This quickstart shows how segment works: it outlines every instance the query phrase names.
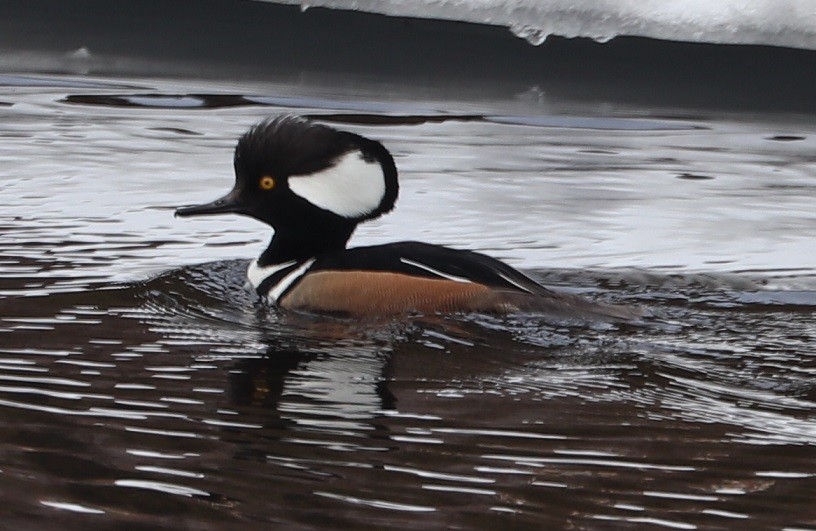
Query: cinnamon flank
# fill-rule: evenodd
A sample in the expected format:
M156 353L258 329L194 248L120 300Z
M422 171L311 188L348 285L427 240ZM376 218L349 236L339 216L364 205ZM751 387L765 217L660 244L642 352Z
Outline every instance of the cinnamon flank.
M502 300L501 293L481 284L419 277L399 273L362 271L329 271L310 272L288 293L279 301L282 308L325 313L340 313L354 315L382 315L418 312L425 313L478 311L505 312L511 309Z

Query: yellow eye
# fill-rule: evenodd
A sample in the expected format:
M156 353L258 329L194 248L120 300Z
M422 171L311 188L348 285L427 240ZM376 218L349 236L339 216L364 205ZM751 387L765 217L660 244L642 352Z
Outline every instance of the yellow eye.
M269 176L263 176L259 181L259 185L260 189L268 191L274 188L276 183L273 177Z

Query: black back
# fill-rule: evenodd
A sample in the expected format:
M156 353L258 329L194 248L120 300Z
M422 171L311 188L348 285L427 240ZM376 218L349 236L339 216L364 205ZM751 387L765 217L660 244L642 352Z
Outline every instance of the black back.
M454 249L420 242L400 242L383 245L353 248L325 254L318 257L309 271L332 270L365 270L401 273L428 278L441 279L452 277L464 279L499 289L522 292L543 296L552 296L554 293L513 268L492 257L471 251Z

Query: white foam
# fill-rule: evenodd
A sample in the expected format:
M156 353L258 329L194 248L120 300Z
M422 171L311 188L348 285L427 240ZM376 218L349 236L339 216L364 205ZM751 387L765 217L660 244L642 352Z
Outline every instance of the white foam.
M738 44L759 44L816 49L816 0L525 0L368 0L364 3L357 0L264 0L276 3L300 5L302 9L320 7L371 12L395 16L453 20L503 26L534 44L541 44L549 34L570 37L588 37L602 42L621 35L648 37L667 40Z

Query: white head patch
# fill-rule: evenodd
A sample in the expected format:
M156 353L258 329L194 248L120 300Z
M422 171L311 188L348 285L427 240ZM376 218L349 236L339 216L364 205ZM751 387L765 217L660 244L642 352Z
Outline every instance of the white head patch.
M289 177L289 187L291 191L318 207L344 217L353 218L365 215L375 210L380 204L385 194L385 178L381 164L377 160L366 161L361 152L355 150L342 156L335 165L314 174Z

